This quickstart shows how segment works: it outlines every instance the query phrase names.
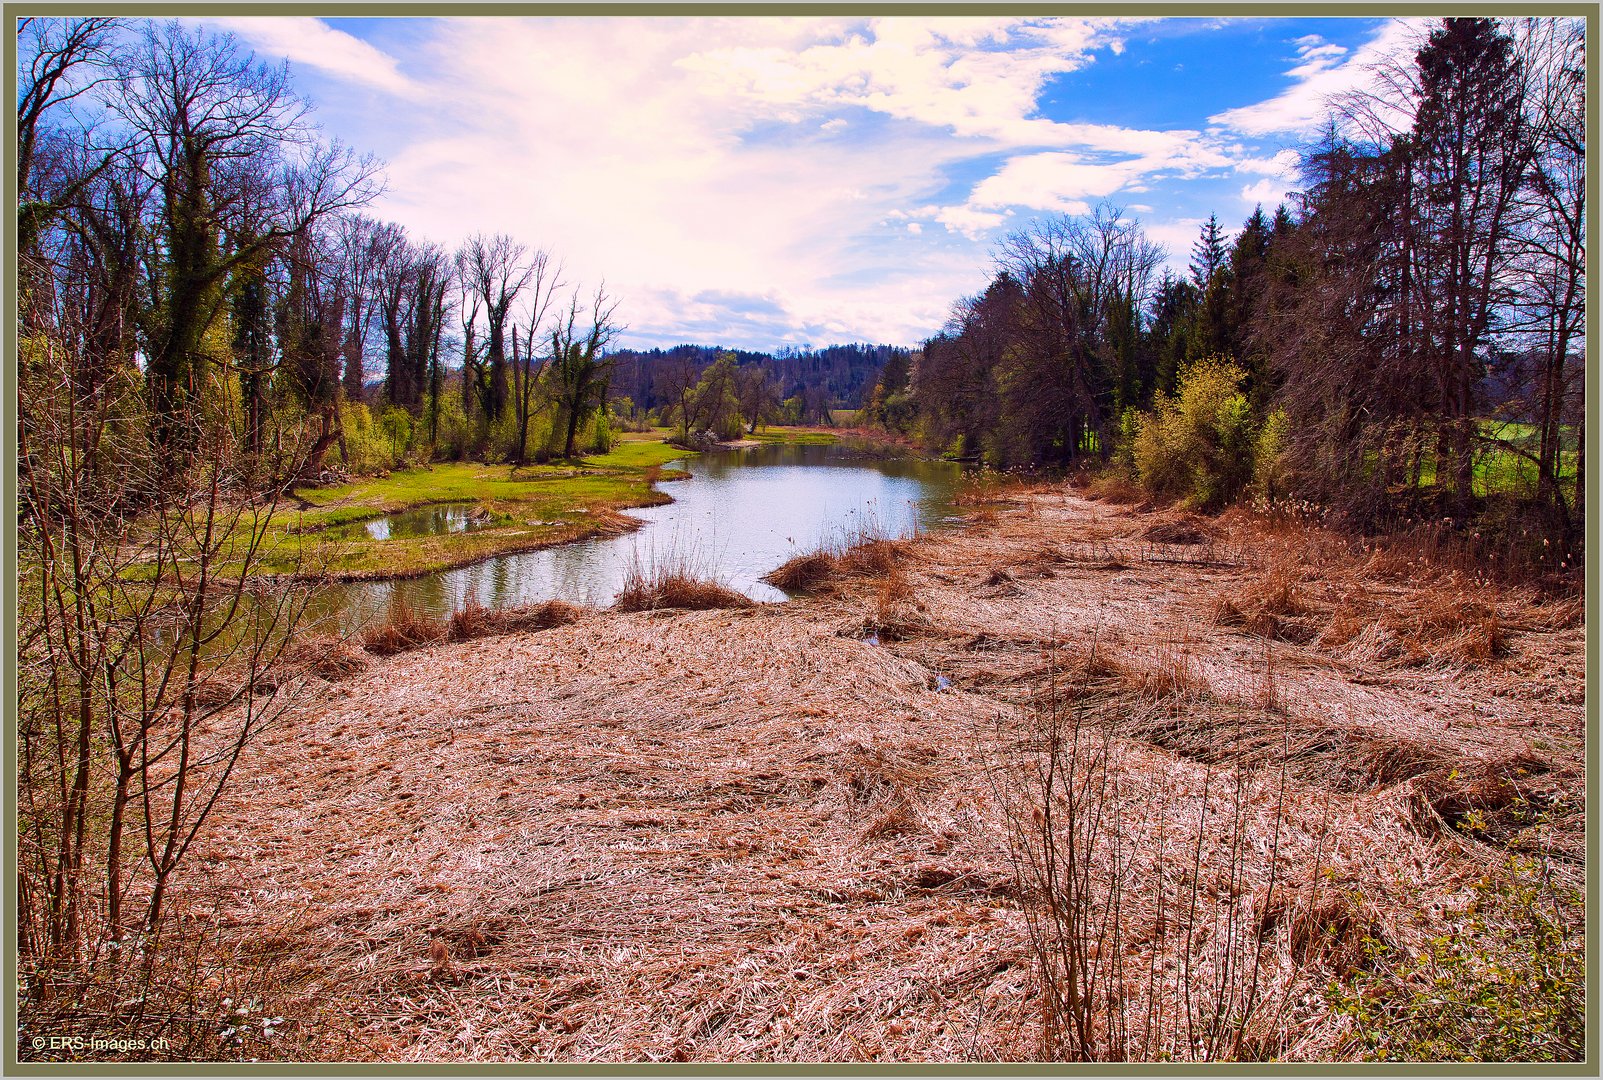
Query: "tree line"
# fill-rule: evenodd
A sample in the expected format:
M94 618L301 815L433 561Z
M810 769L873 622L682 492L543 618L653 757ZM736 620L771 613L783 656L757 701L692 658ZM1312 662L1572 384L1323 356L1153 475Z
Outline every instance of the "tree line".
M1425 508L1467 523L1488 512L1488 494L1511 498L1542 537L1578 549L1583 508L1585 245L1584 26L1573 20L1455 18L1434 23L1415 55L1380 68L1375 86L1334 103L1322 138L1303 152L1301 192L1271 215L1258 208L1231 239L1213 216L1200 230L1186 278L1162 270L1163 252L1116 209L1035 222L1000 244L990 285L955 306L947 324L907 365L887 364L870 396L872 417L950 453L1007 466L1118 462L1147 485L1217 506L1254 488L1260 496L1309 498L1367 527ZM1502 489L1487 476L1493 465L1519 481Z
M669 349L619 350L613 354L614 374L612 386L614 408L621 416L643 422L656 419L671 427L704 430L728 438L738 433L737 417L753 432L760 423L831 424L834 410L862 407L886 364L907 363L913 350L897 346L851 343L817 349L788 347L770 352L684 344ZM714 366L727 357L728 370Z
M574 453L606 441L607 346L620 330L615 299L569 287L556 257L505 234L474 236L452 252L362 212L384 187L376 160L321 138L284 65L263 65L234 39L173 23L136 25L96 18L69 21L30 19L20 25L18 178L24 360L43 355L66 367L80 396L139 383L152 452L172 463L192 453L196 418L208 414L236 428L245 459L264 483L314 477L335 450L346 467L369 468L384 448L460 457L486 454L514 461ZM381 371L381 394L367 393L367 380Z

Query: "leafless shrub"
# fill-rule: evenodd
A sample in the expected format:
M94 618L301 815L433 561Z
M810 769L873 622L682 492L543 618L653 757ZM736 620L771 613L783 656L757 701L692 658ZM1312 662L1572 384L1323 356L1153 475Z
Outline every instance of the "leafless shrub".
M73 377L70 350L50 350L30 366L19 450L24 461L19 502L18 829L19 962L26 988L21 1013L35 1022L64 987L133 989L177 961L191 943L168 911L184 858L212 816L245 750L289 708L295 687L287 652L307 600L304 589L256 589L251 583L271 554L264 544L280 498L250 484L256 468L236 440L239 419L216 381L198 395L193 415L167 417L165 431L194 451L182 464L153 451L138 418L137 372L115 374L103 385L86 389ZM100 1030L117 1029L146 998L134 993L106 1006Z
M1054 682L1052 695L1028 717L1022 749L996 762L991 775L1009 827L1009 843L1040 979L1043 1056L1072 1061L1157 1060L1244 1060L1274 1057L1282 1048L1278 1022L1290 990L1291 920L1262 914L1285 908L1278 856L1287 785L1284 753L1271 794L1275 808L1268 836L1255 816L1260 771L1208 769L1191 823L1167 808L1156 811L1161 829L1154 845L1136 831L1138 784L1122 760L1112 717L1097 713L1083 683Z
M80 1052L51 1046L47 1035L58 1032L106 1040L107 1049L96 1052L97 1061L185 1061L302 1060L329 1055L329 1034L317 1023L315 994L309 989L310 973L288 959L294 927L240 941L226 933L225 896L208 894L177 899L161 931L91 955L87 962L69 967L27 965L19 974L29 1005L23 1023L18 1057L31 1062L70 1062Z

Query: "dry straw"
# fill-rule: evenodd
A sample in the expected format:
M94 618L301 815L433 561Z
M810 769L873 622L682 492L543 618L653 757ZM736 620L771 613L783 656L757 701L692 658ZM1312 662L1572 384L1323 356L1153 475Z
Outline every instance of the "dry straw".
M1324 994L1367 962L1367 949L1413 953L1459 924L1476 885L1511 849L1541 860L1555 880L1579 883L1583 861L1584 637L1572 601L1417 572L1412 577L1375 576L1367 554L1316 530L1262 529L1250 517L1211 522L1203 545L1148 534L1171 517L1085 500L1061 487L1012 485L984 499L993 520L855 554L851 547L822 552L803 579L812 593L785 605L688 611L657 574L643 583L650 608L363 658L369 666L331 658L323 674L339 675L257 745L196 852L189 887L230 897L220 925L237 942L273 938L295 1054L385 1061L1014 1061L1050 1057L1350 1059L1362 1052L1351 1023ZM1022 837L1044 856L1067 832L1060 805L1050 827L1030 831L1058 790L1027 784L1053 754L1041 717L1080 733L1082 753L1067 771L1105 797L1088 858L1060 864L1057 878L1030 871ZM1096 924L1053 922L1050 901L1065 866L1078 874ZM1067 1007L1060 955L1080 963L1097 990L1078 1014ZM1221 596L1248 616L1216 621ZM1495 621L1491 648L1463 644Z

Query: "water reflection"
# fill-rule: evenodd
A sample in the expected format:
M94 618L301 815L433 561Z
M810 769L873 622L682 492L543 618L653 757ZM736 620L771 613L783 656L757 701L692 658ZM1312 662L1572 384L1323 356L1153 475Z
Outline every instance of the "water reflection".
M361 542L424 537L471 531L495 524L492 516L471 503L446 503L416 508L378 518L323 530L329 539Z
M445 617L474 599L486 606L530 604L556 598L604 607L615 598L632 564L688 563L698 572L718 579L760 601L782 601L786 596L759 579L793 555L867 530L901 537L932 526L951 514L951 500L961 467L949 463L914 459L882 460L860 456L833 445L780 445L703 454L682 463L693 478L666 485L674 503L627 511L648 523L638 532L495 558L475 565L411 579L337 584L320 589L308 614L347 632L385 619L399 603L433 617ZM470 506L424 507L423 511L468 513Z

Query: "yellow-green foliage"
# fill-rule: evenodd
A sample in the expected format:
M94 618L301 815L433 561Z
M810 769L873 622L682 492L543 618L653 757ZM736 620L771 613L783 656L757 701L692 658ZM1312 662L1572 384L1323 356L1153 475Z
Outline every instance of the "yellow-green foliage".
M1286 461L1286 452L1289 436L1289 421L1283 410L1275 409L1268 414L1259 431L1254 449L1253 472L1253 494L1265 503L1273 503L1286 494L1289 480L1289 471Z
M1215 509L1237 498L1252 476L1256 434L1247 397L1240 390L1246 374L1228 359L1213 357L1194 362L1180 376L1175 397L1156 395L1153 411L1136 417L1133 446L1136 471L1141 485L1157 497L1182 497L1200 509Z
M1580 1061L1584 1053L1586 994L1584 898L1553 883L1539 862L1511 855L1506 864L1476 885L1474 902L1455 919L1453 931L1430 940L1422 951L1413 955L1375 940L1365 940L1366 962L1347 983L1331 982L1325 995L1335 1011L1348 1017L1366 1059L1385 1061Z
M426 434L405 410L392 407L384 407L377 417L364 403L347 404L342 407L342 422L345 440L345 451L348 456L347 468L354 475L364 475L401 467L406 461L417 435Z

